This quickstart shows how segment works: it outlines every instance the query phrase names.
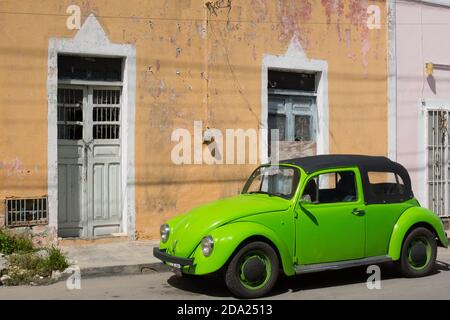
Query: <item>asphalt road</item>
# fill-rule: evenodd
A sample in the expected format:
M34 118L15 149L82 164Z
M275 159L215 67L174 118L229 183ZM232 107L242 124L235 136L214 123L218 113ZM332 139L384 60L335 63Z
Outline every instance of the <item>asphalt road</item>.
M389 263L380 266L381 272L381 289L368 289L366 283L369 276L365 267L303 275L281 279L268 299L360 299L450 299L450 250L439 250L438 261L435 272L431 275L423 278L413 279L402 278L396 271L393 265ZM0 299L168 299L172 300L181 299L234 299L219 278L184 279L171 273L166 272L131 276L104 277L87 279L81 279L81 290L68 290L64 281L49 286L39 287L0 287Z

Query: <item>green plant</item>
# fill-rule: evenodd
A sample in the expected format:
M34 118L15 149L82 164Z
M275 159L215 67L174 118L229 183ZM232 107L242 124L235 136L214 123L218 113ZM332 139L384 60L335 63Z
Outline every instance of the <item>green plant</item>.
M33 244L31 238L27 237L23 235L15 235L5 230L0 230L0 253L7 255L9 255L13 253L24 252L24 253L33 251Z
M20 254L12 254L7 258L8 262L8 270L15 267L24 270L32 270L36 273L39 273L40 271L44 271L44 264L46 259L34 253L24 253Z
M37 282L41 280L39 275L36 274L34 270L29 270L21 269L17 267L9 267L8 271L4 280L2 281L4 285L11 286L15 286L20 285L29 284L32 282Z
M52 247L47 249L48 255L44 263L45 269L51 272L52 271L63 271L70 266L65 255L60 249L53 246Z
M16 253L12 254L7 257L7 268L4 273L7 277L3 284L10 285L25 285L33 282L35 284L48 283L53 271L64 271L69 265L69 264L65 255L61 250L55 247L51 247L40 251L26 252Z

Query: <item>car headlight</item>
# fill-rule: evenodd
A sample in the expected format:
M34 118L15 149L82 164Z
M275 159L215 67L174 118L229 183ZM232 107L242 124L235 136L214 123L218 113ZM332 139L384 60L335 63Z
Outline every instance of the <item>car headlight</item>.
M207 236L203 238L201 242L201 247L203 255L207 257L211 255L214 247L214 241L212 237L211 236Z
M170 233L170 228L168 224L163 224L162 226L161 224L160 231L161 240L164 244L165 243L168 241Z

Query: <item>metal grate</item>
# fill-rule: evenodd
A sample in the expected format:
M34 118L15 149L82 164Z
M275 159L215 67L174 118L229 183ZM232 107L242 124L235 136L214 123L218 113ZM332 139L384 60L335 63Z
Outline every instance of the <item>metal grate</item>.
M83 137L83 90L79 89L58 89L58 107L57 111L58 131L58 139L65 140L81 140Z
M93 112L93 138L98 139L111 140L120 138L120 90L115 89L106 89L104 90L93 90L93 105L94 103Z
M444 110L430 110L428 113L428 207L435 212L441 217L450 217L449 211L449 155L450 151L448 143L448 126L449 112Z
M104 124L100 125L94 125L93 128L93 138L96 139L105 139L109 140L114 139L119 139L120 128L119 125L111 125Z
M5 200L5 205L6 227L14 227L27 226L48 224L47 196L40 198L10 198Z

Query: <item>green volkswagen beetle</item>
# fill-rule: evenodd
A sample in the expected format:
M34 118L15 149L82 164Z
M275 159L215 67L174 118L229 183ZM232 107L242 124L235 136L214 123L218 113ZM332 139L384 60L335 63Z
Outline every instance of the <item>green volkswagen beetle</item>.
M249 178L240 195L206 204L170 220L160 228L161 240L160 247L154 249L154 255L186 276L203 275L219 272L223 274L226 285L233 294L242 298L255 298L268 294L274 286L280 273L290 276L307 273L394 261L405 277L418 277L428 275L436 262L437 246L447 247L448 243L442 222L436 214L420 205L413 195L409 175L403 166L384 157L353 155L323 155L288 160L276 165L263 165L256 169Z

